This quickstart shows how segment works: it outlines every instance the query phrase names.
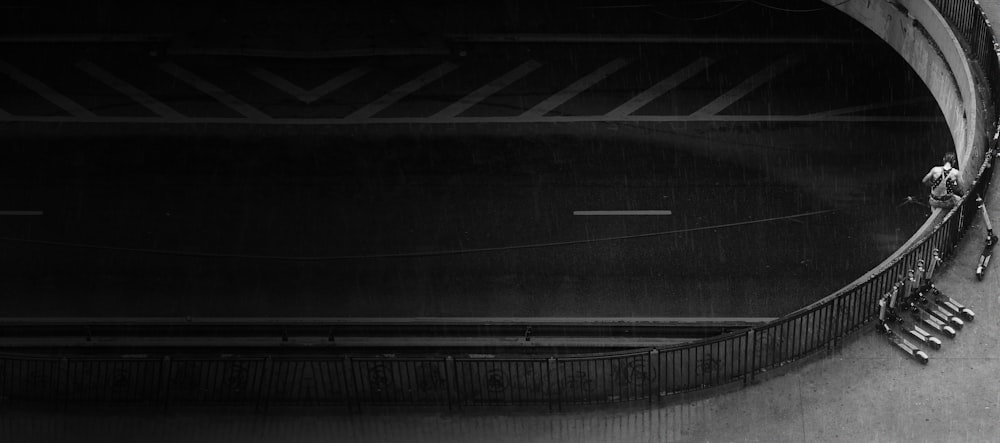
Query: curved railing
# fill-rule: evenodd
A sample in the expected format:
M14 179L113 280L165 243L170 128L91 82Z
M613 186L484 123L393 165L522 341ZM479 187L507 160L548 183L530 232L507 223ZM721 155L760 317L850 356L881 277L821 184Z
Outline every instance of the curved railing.
M327 357L282 355L205 357L131 355L117 357L0 355L0 401L90 402L176 404L234 403L264 407L273 404L338 404L353 408L374 404L437 404L451 408L472 405L538 405L555 409L567 404L589 404L645 400L737 382L748 382L761 373L821 351L834 348L843 338L870 325L877 316L877 300L922 260L929 263L935 250L949 257L977 209L975 199L986 191L997 148L994 138L975 181L963 202L918 240L856 282L814 305L762 326L683 345L625 352L555 357L435 356L405 358L394 356L349 356ZM931 0L965 40L971 55L988 79L1000 78L992 31L974 0ZM990 88L994 117L1000 102L996 88Z

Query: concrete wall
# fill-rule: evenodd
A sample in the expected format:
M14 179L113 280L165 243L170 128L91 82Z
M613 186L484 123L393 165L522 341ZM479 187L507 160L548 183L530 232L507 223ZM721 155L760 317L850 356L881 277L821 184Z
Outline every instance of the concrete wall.
M985 98L979 96L976 86L976 73L970 69L970 62L958 38L941 14L926 0L859 0L845 2L841 0L822 0L861 23L883 39L905 59L926 85L936 100L950 128L956 151L966 183L971 183L977 173L985 152L987 139L986 128ZM946 152L950 147L941 146L941 153Z

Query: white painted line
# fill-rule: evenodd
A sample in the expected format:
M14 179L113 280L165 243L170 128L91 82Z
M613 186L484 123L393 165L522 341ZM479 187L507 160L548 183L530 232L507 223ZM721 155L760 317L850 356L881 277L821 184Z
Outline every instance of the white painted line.
M58 42L93 43L165 42L175 37L173 34L50 34L24 34L20 35L12 35L0 36L0 42L7 43L37 43L41 42L45 43Z
M572 215L583 216L661 216L672 215L672 211L668 210L591 210L593 211L586 210L584 211L574 211Z
M433 118L446 118L455 117L490 96L496 93L540 67L541 63L533 60L529 60L498 78L470 93L458 101L448 106L434 115Z
M457 68L456 64L449 62L444 62L428 71L416 78L402 85L391 91L382 97L362 107L346 117L345 119L350 120L369 119L379 112L387 108L404 97L420 89L430 83L438 79Z
M171 62L164 62L159 65L160 69L172 75L182 81L209 95L244 116L258 121L271 119L272 118L257 109L242 101L215 85L207 81Z
M15 67L3 61L0 61L0 70L16 81L40 95L44 98L67 112L75 117L95 117L97 116L81 105L56 91L39 80L21 71Z
M15 210L0 210L0 216L39 216L43 215L43 211L37 211Z
M706 57L701 57L678 71L672 74L608 113L607 116L625 116L631 114L649 103L705 69L715 61Z
M367 73L369 69L358 67L352 69L326 81L322 84L314 88L307 90L270 71L260 67L250 67L248 72L263 81L307 104L311 103L323 97L337 89L361 77Z
M522 114L520 117L527 118L542 116L546 114L625 66L631 61L619 58L601 67L584 77L579 79L559 92L553 95Z
M695 115L714 115L728 107L760 86L769 81L793 65L795 61L786 57L775 62L748 78L738 85L692 114Z
M811 116L818 117L840 115L869 110L880 109L893 106L929 102L933 101L933 98L929 97L922 98L913 98L904 100L883 102L879 103L834 109L817 113L809 114Z
M77 68L83 71L102 82L108 86L123 94L152 111L163 118L182 119L187 118L175 110L124 80L114 75L93 63L88 61L81 61L76 64Z
M293 51L285 50L214 48L170 48L170 54L248 57L252 57L313 60L318 59L353 58L380 56L424 56L428 55L441 56L448 56L452 51L448 48L369 48L323 51Z
M35 325L78 325L82 323L94 325L122 325L137 324L141 325L214 324L228 326L237 325L272 325L277 324L300 325L305 324L332 325L370 325L391 324L404 326L450 324L491 326L496 325L525 324L537 325L608 324L612 325L635 324L647 324L652 325L673 324L688 325L692 324L763 323L774 321L777 317L189 317L13 317L0 317L0 324Z
M82 117L60 116L20 116L16 115L4 116L0 115L0 121L15 122L105 124L131 123L140 124L161 124L166 123L189 124L251 124L274 125L345 125L368 124L510 124L619 122L626 123L644 122L653 123L698 122L769 122L773 123L794 122L834 122L857 123L885 122L896 123L934 123L943 122L942 118L927 116L860 116L850 115L823 117L804 115L635 115L611 118L604 116L556 116L528 119L517 116L493 117L458 117L447 119L439 119L424 117L401 117L352 120L329 118L271 118L263 120L229 117L215 117L189 118L182 120L169 120L158 117L120 117L104 116Z
M450 40L462 42L500 43L652 43L731 44L787 44L792 43L815 44L871 44L865 40L836 38L800 37L712 37L684 35L640 34L624 36L620 34L452 34L444 36Z

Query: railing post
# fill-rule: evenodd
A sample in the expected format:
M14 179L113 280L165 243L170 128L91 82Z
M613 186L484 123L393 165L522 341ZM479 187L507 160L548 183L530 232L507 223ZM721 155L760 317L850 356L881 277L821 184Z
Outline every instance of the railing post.
M445 361L444 362L446 391L448 410L452 411L455 405L458 404L457 392L457 382L455 362L453 357L449 355L445 357Z
M357 409L360 413L360 402L358 398L358 390L353 369L352 361L350 356L345 356L343 360L344 361L345 385L345 394L347 398L347 402L348 410L353 412Z
M546 372L548 379L548 385L549 407L550 411L553 410L553 399L555 403L558 409L561 410L561 398L559 398L559 371L557 362L555 357L549 357L546 362L547 368ZM555 373L555 387L553 387L553 370Z
M160 395L163 402L163 409L166 410L169 408L170 394L170 380L171 360L169 356L164 356L161 365L161 382L159 395Z
M258 396L255 408L256 412L261 412L266 411L269 405L270 393L272 383L272 357L268 354L264 359Z
M747 331L746 346L744 369L745 372L744 377L744 385L748 385L753 381L755 370L755 360L754 356L755 352L755 330L752 328Z
M69 363L67 357L62 357L58 367L58 372L54 378L55 380L55 389L52 391L56 401L60 403L64 407L68 407L70 393L69 386Z
M654 397L659 401L660 387L659 355L659 350L655 348L648 353L649 361L647 365L650 390L649 395L649 403L653 402Z
M831 318L832 338L830 342L831 344L831 351L840 346L846 329L842 323L843 298L842 296L834 299L832 304L833 312ZM867 282L862 284L867 286Z

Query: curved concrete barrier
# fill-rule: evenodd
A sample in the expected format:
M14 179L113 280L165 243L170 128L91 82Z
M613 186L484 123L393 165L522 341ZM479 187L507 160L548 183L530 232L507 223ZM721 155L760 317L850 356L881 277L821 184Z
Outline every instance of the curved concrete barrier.
M874 0L862 1L822 0L865 26L881 38L906 60L928 88L936 100L950 129L965 182L971 183L982 161L987 143L987 126L984 101L977 90L977 79L963 45L941 13L927 0ZM949 147L941 147L941 153L947 152Z
M979 171L989 144L988 135L992 127L987 110L988 99L977 86L989 82L974 69L961 38L957 36L948 21L929 0L873 0L861 1L821 0L862 24L891 46L911 67L922 80L934 97L950 129L964 182L971 185ZM936 208L929 218L899 249L870 271L842 289L797 311L802 312L834 298L861 282L867 280L895 261L915 244L934 230L946 214ZM942 154L953 148L942 145L940 150Z

